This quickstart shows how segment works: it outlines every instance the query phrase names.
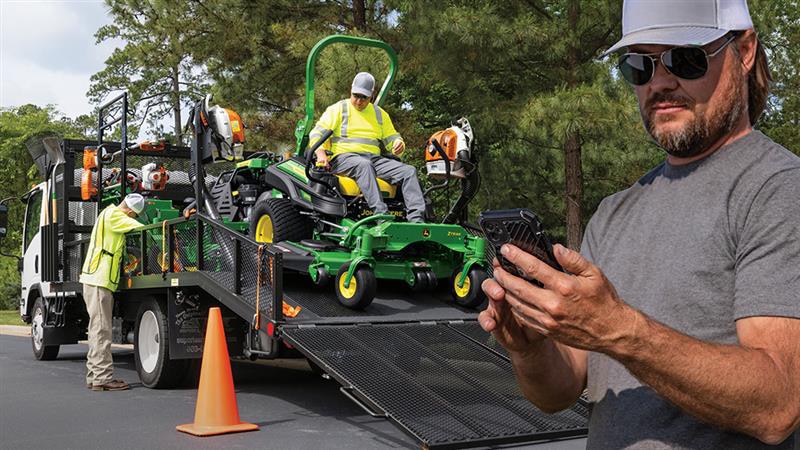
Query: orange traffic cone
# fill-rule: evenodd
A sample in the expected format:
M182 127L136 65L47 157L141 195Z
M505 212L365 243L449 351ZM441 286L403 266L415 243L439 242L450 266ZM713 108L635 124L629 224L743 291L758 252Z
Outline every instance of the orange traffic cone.
M257 425L240 421L233 383L228 351L219 307L209 309L209 318L206 333L194 423L176 426L177 430L197 436L206 436L237 432L258 430Z

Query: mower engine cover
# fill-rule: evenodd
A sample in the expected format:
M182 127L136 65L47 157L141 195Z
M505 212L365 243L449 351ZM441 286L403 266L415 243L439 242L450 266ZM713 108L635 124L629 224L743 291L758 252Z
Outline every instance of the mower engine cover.
M214 161L222 160L227 161L241 160L243 157L244 129L240 117L235 111L216 105L208 110L209 120L209 124L220 141L220 145L215 145L212 151L212 156Z
M469 159L473 140L473 136L471 126L466 118L461 118L451 127L433 134L427 142L425 154L427 175L433 178L443 178L447 176L446 164L450 164L450 178L466 178L466 172L465 168L461 163L461 159ZM447 156L447 160L443 160L441 156L436 150L433 144L433 139L437 140Z

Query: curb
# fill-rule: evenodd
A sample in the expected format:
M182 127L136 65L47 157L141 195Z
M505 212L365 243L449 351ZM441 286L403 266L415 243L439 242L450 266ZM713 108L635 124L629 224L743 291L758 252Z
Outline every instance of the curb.
M0 325L0 335L8 335L22 337L30 337L30 326L4 325ZM133 350L133 344L112 344L111 347L117 349ZM84 340L78 342L81 344L85 344L88 342Z
M6 325L0 325L0 334L10 335L17 336L30 336L30 326Z

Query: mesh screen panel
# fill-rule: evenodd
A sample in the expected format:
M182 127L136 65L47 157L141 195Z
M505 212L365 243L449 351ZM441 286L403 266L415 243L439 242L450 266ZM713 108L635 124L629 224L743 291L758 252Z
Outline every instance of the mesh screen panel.
M285 329L284 333L298 346L312 353L339 378L350 384L428 446L447 445L490 439L527 440L536 435L557 433L577 435L584 434L588 415L581 406L553 415L544 414L531 405L521 394L514 380L510 363L507 359L488 351L447 326L408 324Z
M203 254L202 271L226 291L239 296L231 295L232 301L243 302L249 310L255 311L257 303L264 319L273 318L273 309L275 282L281 271L276 265L273 253L265 246L261 248L235 231L219 226L213 226L204 219L195 216L195 220L181 221L130 233L126 236L128 251L141 260L146 260L146 266L143 271L141 261L136 265L129 267L126 271L133 276L142 275L161 274L163 266L166 272L174 273L199 271L199 251ZM204 221L202 241L198 247L198 220ZM141 256L141 243L142 233L144 233L145 245L144 257ZM239 273L236 272L237 256ZM170 253L173 260L170 264Z
M232 253L232 243L227 233L222 230L215 228L210 228L209 231L210 236L209 243L206 247L204 263L204 268L211 277L223 287L232 292L234 288L233 260Z
M66 248L66 251L69 268L69 273L66 274L67 276L66 280L78 281L88 243L71 245Z

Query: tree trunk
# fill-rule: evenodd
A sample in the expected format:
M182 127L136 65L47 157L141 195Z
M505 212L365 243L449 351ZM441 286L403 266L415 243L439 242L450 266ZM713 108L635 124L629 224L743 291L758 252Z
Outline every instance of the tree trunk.
M566 230L567 246L574 250L579 250L581 245L582 235L582 222L581 213L583 188L582 183L582 171L581 156L582 148L579 136L576 131L572 131L567 137L564 145L565 163L565 178Z
M179 71L179 67L176 65L172 67L172 97L173 103L172 107L174 112L174 127L176 143L177 146L183 145L182 136L181 104L180 99Z
M565 215L567 246L575 251L580 249L582 238L582 216L581 218L583 184L581 154L582 149L578 130L572 130L566 134L564 145L565 181L565 201L566 207ZM578 76L577 72L580 68L580 49L577 42L573 39L572 46L569 52L567 64L570 68L567 83L571 89L578 85ZM578 0L572 0L568 6L568 19L571 30L577 30L580 14L580 4Z
M354 27L359 30L363 32L367 31L366 18L366 9L365 0L353 0L353 11Z

